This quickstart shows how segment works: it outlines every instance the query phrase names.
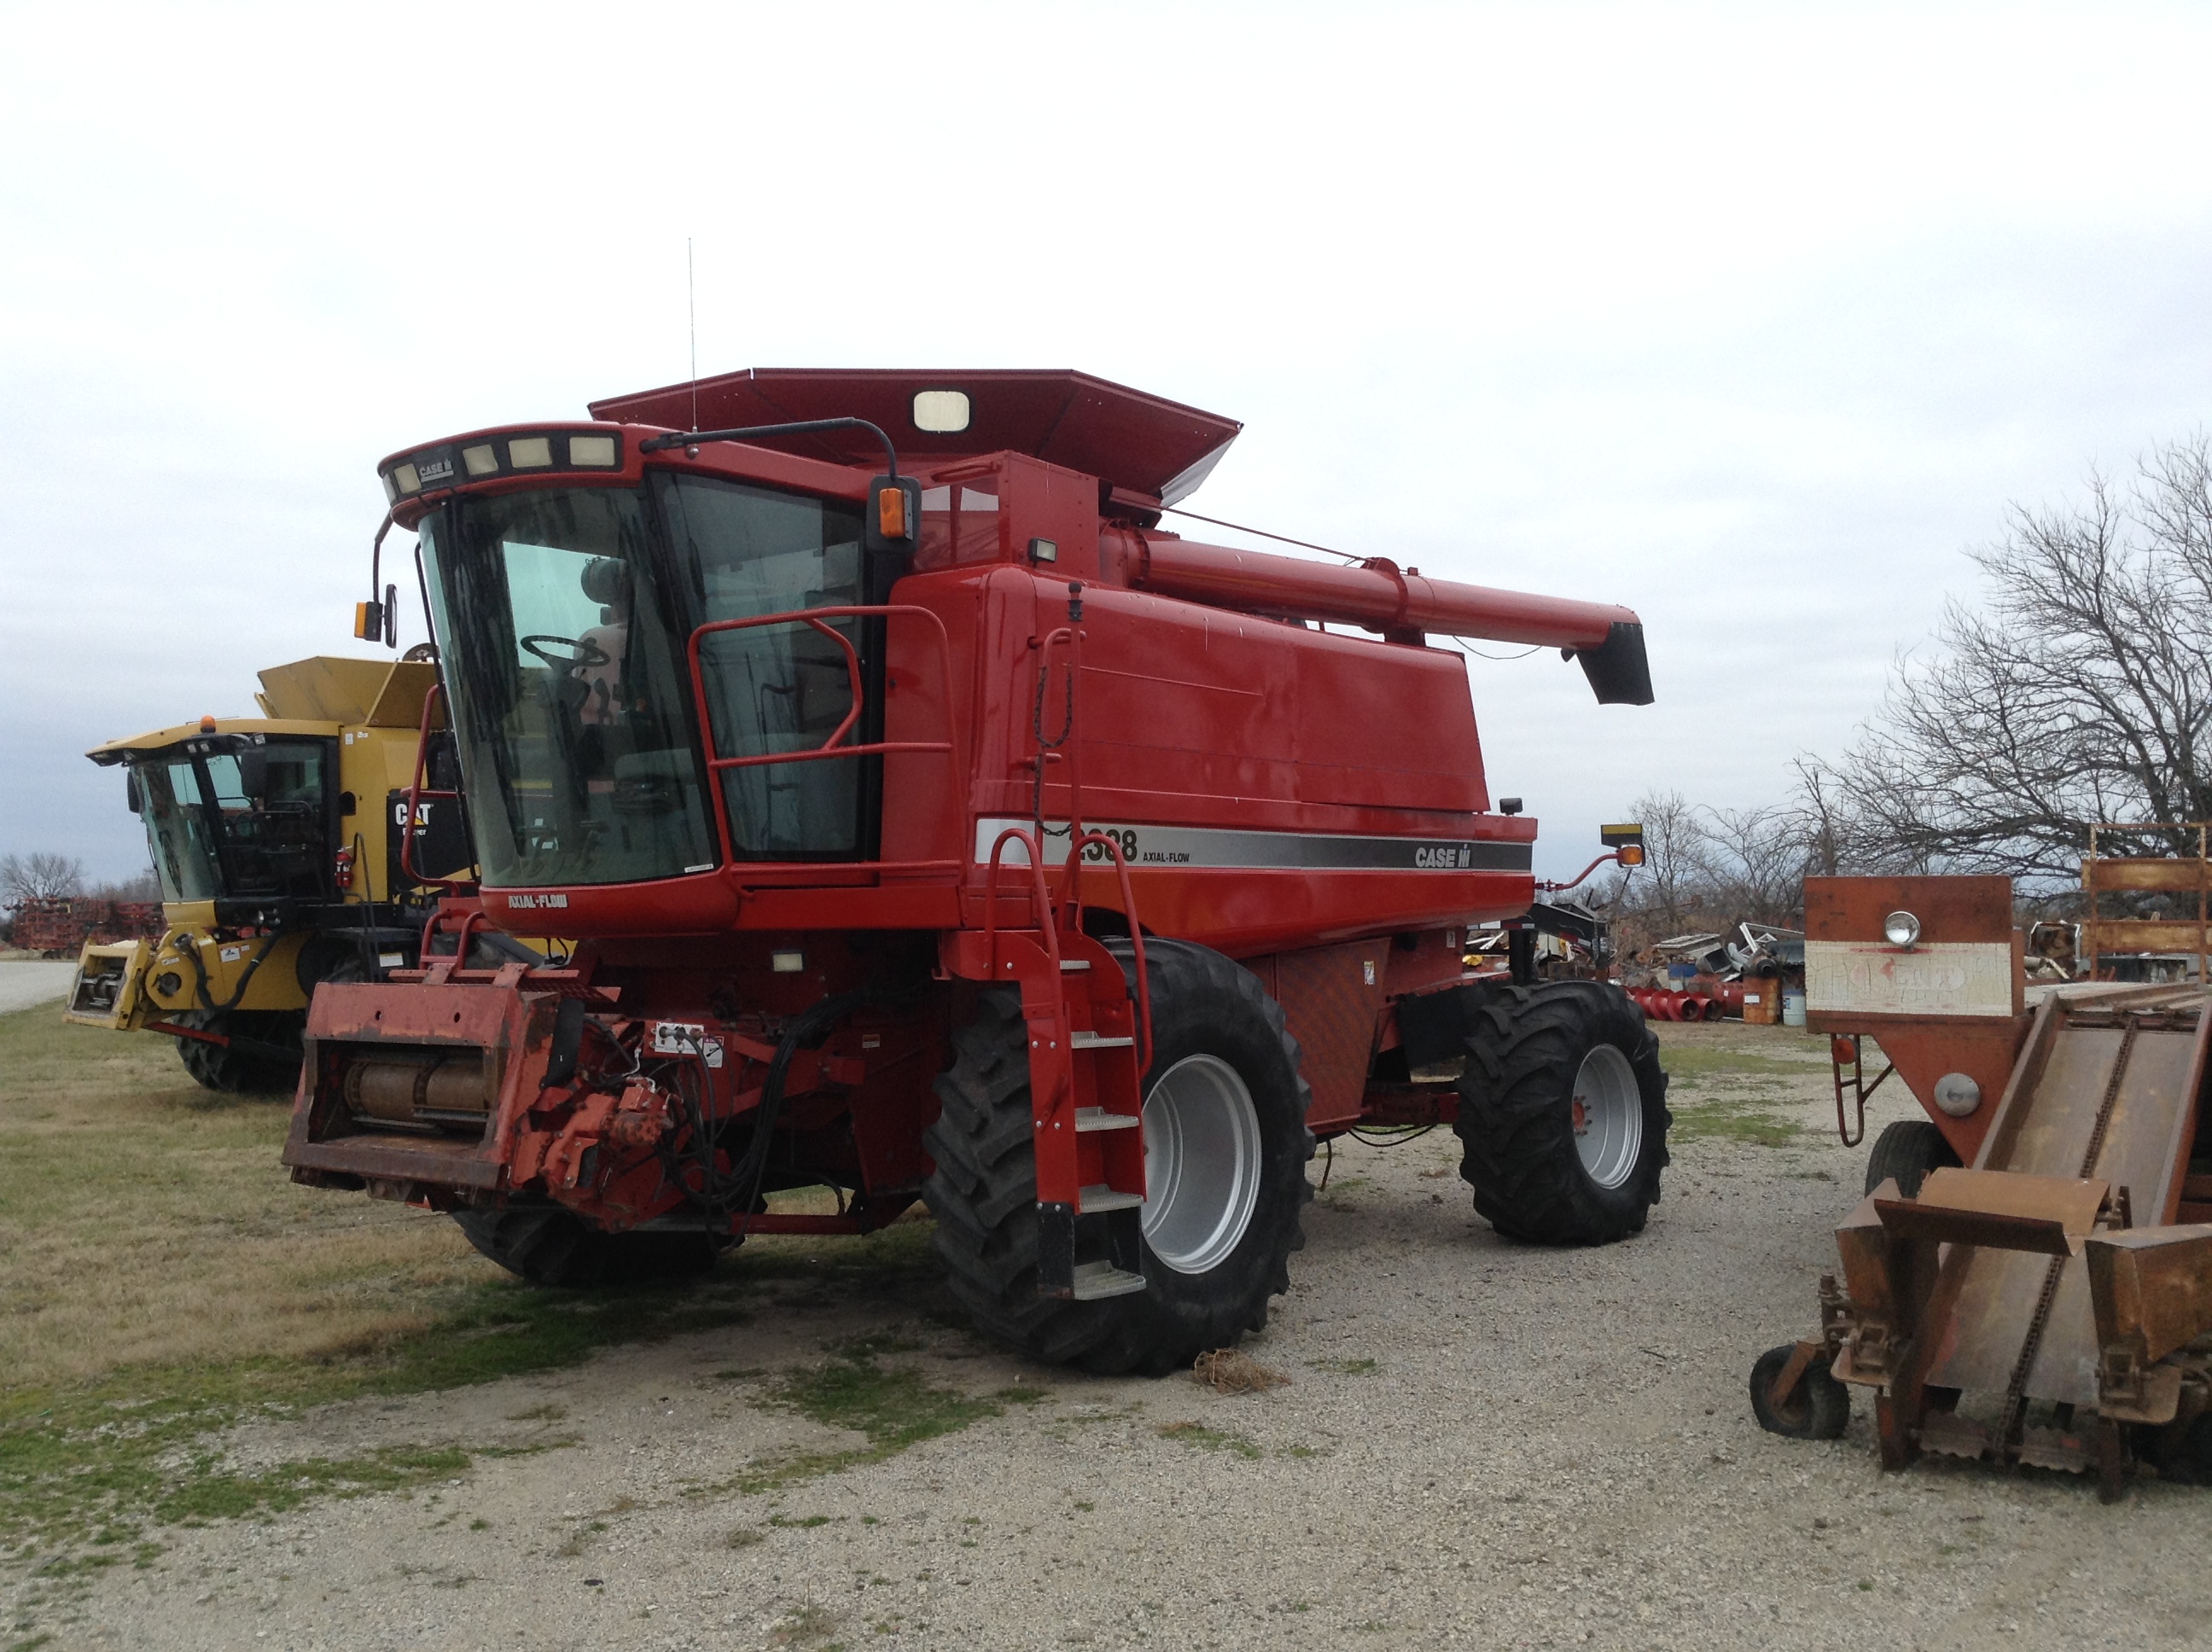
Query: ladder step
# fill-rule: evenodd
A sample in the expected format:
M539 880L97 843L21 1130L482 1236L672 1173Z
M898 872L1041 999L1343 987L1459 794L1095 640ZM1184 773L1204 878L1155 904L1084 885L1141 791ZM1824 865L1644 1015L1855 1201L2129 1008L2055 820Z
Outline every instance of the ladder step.
M1079 1264L1074 1269L1073 1291L1074 1300L1087 1301L1140 1292L1147 1287L1143 1274L1116 1269L1109 1261L1099 1260Z
M1092 966L1088 959L1062 957L1060 962L1060 970L1064 973L1085 972L1090 970Z
M1096 1184L1080 1188L1078 1205L1079 1213L1088 1214L1141 1206L1144 1202L1143 1195L1114 1190L1104 1184Z
M1103 1036L1086 1029L1077 1029L1071 1036L1071 1048L1077 1049L1096 1049L1128 1048L1133 1047L1133 1037Z
M1141 1122L1139 1116L1114 1113L1099 1107L1079 1108L1076 1116L1076 1127L1079 1133L1084 1133L1137 1127Z

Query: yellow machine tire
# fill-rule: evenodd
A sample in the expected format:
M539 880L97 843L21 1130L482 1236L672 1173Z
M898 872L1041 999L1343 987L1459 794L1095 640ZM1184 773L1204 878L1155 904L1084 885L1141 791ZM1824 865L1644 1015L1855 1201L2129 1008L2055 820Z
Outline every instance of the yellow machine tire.
M176 1038L181 1063L198 1084L216 1093L289 1094L296 1089L300 1072L300 1045L306 1022L305 1010L272 1011L191 1011L174 1017L179 1023L252 1042L253 1048L219 1045L197 1039ZM289 1050L289 1060L276 1053Z

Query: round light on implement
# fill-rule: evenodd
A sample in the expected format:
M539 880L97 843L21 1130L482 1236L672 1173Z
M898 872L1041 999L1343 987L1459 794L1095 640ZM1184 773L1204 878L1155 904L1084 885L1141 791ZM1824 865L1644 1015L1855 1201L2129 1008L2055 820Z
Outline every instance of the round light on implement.
M1898 910L1889 914L1884 920L1884 932L1890 944L1898 947L1911 948L1921 935L1921 925L1916 915L1908 911Z
M1966 1074L1954 1072L1943 1074L1934 1087L1934 1099L1937 1107L1948 1116L1963 1118L1971 1114L1980 1106L1982 1093L1977 1081Z

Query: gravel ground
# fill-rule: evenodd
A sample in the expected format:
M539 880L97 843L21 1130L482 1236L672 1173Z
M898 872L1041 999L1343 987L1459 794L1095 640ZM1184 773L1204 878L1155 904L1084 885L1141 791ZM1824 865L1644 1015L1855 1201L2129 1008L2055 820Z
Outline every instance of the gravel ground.
M440 1491L320 1503L269 1521L179 1532L150 1567L101 1574L51 1625L55 1645L313 1648L1195 1647L2166 1647L2212 1642L2212 1591L2200 1559L2212 1538L2212 1493L2145 1481L2107 1509L2087 1480L1933 1461L1896 1477L1878 1471L1863 1403L1843 1442L1808 1445L1762 1435L1748 1414L1746 1374L1758 1351L1812 1329L1814 1278L1833 1256L1828 1230L1854 1200L1864 1155L1835 1145L1824 1063L1763 1087L1677 1086L1683 1102L1755 1096L1806 1132L1776 1147L1704 1133L1680 1141L1664 1199L1644 1236L1601 1250L1547 1253L1504 1242L1471 1213L1448 1132L1384 1150L1340 1145L1288 1296L1249 1352L1294 1380L1266 1394L1224 1398L1187 1381L1100 1381L1021 1365L945 1325L939 1301L827 1295L811 1282L764 1294L750 1326L605 1355L583 1368L444 1395L346 1406L239 1439L241 1458L394 1442L572 1443L534 1455L489 1458ZM763 1401L780 1375L820 1363L828 1344L899 1327L922 1345L884 1360L977 1396L1025 1383L1044 1395L886 1460L754 1493L715 1488L767 1459L857 1442ZM1819 1054L1818 1041L1777 1029L1668 1029L1670 1042Z
M0 1014L64 998L68 994L75 973L76 963L22 960L0 960Z

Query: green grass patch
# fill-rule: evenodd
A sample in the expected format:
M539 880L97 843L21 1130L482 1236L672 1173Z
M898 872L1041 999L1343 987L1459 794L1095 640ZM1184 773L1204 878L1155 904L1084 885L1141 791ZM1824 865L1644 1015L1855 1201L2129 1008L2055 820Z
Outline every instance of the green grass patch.
M432 1330L373 1356L320 1364L258 1358L221 1366L125 1369L100 1382L59 1388L14 1390L0 1397L0 1545L20 1556L33 1550L49 1553L48 1564L135 1540L161 1526L278 1514L313 1498L395 1491L465 1473L477 1456L511 1456L570 1442L562 1439L526 1447L392 1446L348 1457L309 1456L246 1472L227 1467L220 1437L224 1430L339 1400L464 1387L572 1364L609 1344L654 1339L728 1323L743 1313L728 1303L667 1295L607 1297L491 1285L441 1318Z
M64 1573L149 1558L161 1527L279 1513L311 1499L396 1492L465 1473L476 1461L573 1443L548 1433L520 1446L418 1442L241 1468L225 1450L224 1432L337 1401L448 1389L571 1366L605 1347L744 1323L778 1292L900 1297L935 1276L927 1222L903 1222L867 1237L760 1236L694 1286L648 1292L550 1292L522 1286L475 1254L449 1220L363 1197L295 1187L278 1161L289 1111L283 1099L215 1096L189 1081L168 1039L67 1026L53 1005L0 1017L0 1554ZM557 1424L563 1408L549 1403L514 1412L515 1424ZM848 1358L872 1369L883 1342Z
M1698 1084L1716 1079L1784 1077L1802 1079L1826 1074L1829 1066L1824 1046L1802 1057L1776 1054L1718 1045L1662 1042L1659 1061L1674 1084Z
M1305 1362L1309 1369L1345 1375L1365 1375L1374 1373L1378 1368L1377 1361L1370 1357L1344 1357L1312 1360Z
M1228 1430L1217 1430L1191 1420L1158 1425L1154 1431L1161 1438L1209 1451L1226 1451L1256 1461L1264 1455L1261 1448L1249 1438Z
M1693 1102L1674 1096L1669 1140L1677 1145L1701 1140L1724 1140L1765 1147L1783 1147L1799 1140L1805 1133L1798 1126L1770 1112L1764 1098L1756 1095L1730 1095L1701 1098Z
M863 1446L794 1454L756 1466L732 1483L735 1489L754 1495L895 1456L919 1442L960 1430L1004 1411L998 1398L978 1398L933 1384L915 1366L882 1364L878 1353L912 1351L917 1345L888 1334L853 1339L833 1348L830 1357L817 1367L787 1376L773 1386L760 1403L797 1412L822 1425L860 1434L866 1440Z

